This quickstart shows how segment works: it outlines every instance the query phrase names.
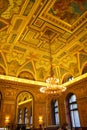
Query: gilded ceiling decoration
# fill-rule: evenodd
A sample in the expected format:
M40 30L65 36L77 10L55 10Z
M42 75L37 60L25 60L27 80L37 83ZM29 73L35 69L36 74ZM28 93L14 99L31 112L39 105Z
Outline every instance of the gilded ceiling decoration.
M49 46L50 43L51 44L52 50L52 63L54 72L58 79L59 78L60 78L60 82L62 82L63 78L67 73L73 76L74 77L81 75L82 69L84 65L87 61L87 0L53 0L1 0L0 3L0 69L0 74L17 77L28 78L32 80L41 81L45 81L45 80L49 74L50 59ZM48 34L50 35L50 42L49 44L49 39Z

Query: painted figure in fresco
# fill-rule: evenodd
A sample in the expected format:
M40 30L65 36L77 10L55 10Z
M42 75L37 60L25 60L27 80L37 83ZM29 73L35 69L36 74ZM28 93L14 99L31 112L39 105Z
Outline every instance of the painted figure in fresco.
M53 6L50 10L51 13L61 19L64 20L69 23L73 23L75 19L76 20L79 16L81 16L83 12L87 10L87 0L56 0L56 1ZM70 18L74 17L73 18L73 19Z

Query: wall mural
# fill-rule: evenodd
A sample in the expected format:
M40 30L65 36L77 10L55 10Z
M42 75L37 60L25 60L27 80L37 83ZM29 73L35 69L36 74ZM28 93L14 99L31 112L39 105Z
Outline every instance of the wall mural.
M53 6L54 7L50 8L49 14L50 13L53 15L70 24L72 24L84 13L87 9L87 0L66 0L68 1L64 0L56 0L56 1Z

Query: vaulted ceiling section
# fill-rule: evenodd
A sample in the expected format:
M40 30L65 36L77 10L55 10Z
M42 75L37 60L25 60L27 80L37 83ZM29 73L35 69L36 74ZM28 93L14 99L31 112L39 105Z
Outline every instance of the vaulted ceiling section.
M28 79L38 81L45 81L45 79L49 76L50 68L50 62L49 44L51 44L52 54L52 63L54 72L56 77L59 78L61 83L66 75L69 74L73 76L74 78L81 75L82 74L82 70L87 62L87 0L1 0L0 3L0 74L5 75ZM50 37L50 42L49 40Z

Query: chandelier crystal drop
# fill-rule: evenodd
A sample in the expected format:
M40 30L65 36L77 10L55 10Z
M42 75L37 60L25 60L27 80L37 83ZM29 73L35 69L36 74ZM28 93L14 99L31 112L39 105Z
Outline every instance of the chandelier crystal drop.
M50 38L49 40L49 44L50 58L50 77L46 79L46 84L48 85L40 88L40 92L48 94L56 94L60 95L62 92L66 90L66 86L65 88L62 84L59 84L59 79L55 78L54 75L52 63L52 58L51 51L51 47Z

